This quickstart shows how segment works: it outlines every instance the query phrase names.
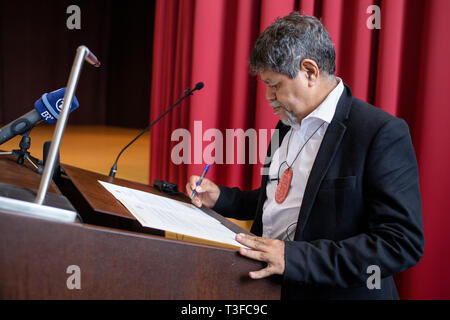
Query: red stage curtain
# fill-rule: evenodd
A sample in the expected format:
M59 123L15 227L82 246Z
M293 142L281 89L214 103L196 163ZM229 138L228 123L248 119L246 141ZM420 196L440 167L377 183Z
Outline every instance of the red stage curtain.
M450 185L450 150L447 143L450 139L450 112L448 106L450 99L448 76L450 72L450 44L448 40L450 0L285 0L281 1L231 0L159 0L156 6L151 112L152 121L181 96L185 88L203 80L206 87L187 100L152 129L150 181L161 179L176 182L183 191L188 176L201 173L205 164L202 152L219 157L221 152L226 162L226 129L256 129L258 143L264 144L256 150L249 150L242 143L234 146L234 164L214 164L207 177L221 184L249 189L258 187L261 180L259 158L257 166L249 164L249 153L264 150L277 119L266 102L264 86L256 78L249 75L247 61L254 42L261 31L276 18L295 10L320 17L330 33L336 48L337 58L337 73L352 89L354 95L406 120L410 127L419 165L423 202L423 214L426 240L425 255L418 265L397 277L401 297L407 299L450 299L450 253L449 248L450 202L446 198ZM172 149L181 141L171 141L171 135L177 128L184 128L191 134L191 164L174 164L171 158ZM381 30L367 29L366 22L371 14L366 12L368 5L377 4L381 9ZM245 148L247 155L245 164L236 164L240 148ZM268 129L266 140L259 129ZM222 133L223 141L217 140L217 131Z

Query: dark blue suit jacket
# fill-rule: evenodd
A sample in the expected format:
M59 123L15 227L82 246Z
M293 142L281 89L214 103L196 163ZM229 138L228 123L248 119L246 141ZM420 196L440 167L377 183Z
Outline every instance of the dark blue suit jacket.
M309 177L301 206L294 241L287 241L285 248L285 272L282 278L283 285L282 298L293 299L399 299L392 276L417 264L423 254L424 240L417 164L407 124L402 120L360 100L353 97L350 88L346 87L338 103L335 115L326 132ZM258 236L262 234L262 210L266 195L267 176L263 176L260 189L250 191L242 191L237 188L220 187L221 193L214 210L228 217L247 220L255 219L251 231ZM370 290L366 284L372 273L366 269L372 265L378 266L381 273L381 288ZM279 122L277 127L280 131L280 143L290 128Z

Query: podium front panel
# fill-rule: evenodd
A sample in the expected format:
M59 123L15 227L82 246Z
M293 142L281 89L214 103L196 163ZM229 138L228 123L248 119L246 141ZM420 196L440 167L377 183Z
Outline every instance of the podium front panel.
M61 223L43 219L0 212L0 299L259 299L280 299L280 286L276 278L253 280L248 277L248 272L262 268L263 264L243 257L234 250L167 239L161 237L75 223Z

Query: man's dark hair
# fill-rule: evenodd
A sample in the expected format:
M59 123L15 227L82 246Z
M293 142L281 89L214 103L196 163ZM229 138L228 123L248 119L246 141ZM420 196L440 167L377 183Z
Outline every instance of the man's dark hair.
M268 27L264 31L258 38L249 58L250 72L255 75L261 70L271 70L285 75L293 79L296 77L299 71L301 61L307 58L313 60L317 63L319 70L327 75L334 75L335 71L335 52L334 47L328 32L321 22L316 17L305 15L301 15L297 12L293 12L284 17L279 18Z

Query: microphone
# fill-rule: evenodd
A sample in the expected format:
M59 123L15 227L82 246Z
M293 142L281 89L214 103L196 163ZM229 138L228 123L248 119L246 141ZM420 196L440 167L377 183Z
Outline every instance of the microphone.
M46 93L39 99L34 104L35 109L34 109L8 124L2 128L0 128L0 145L18 135L22 135L32 129L37 124L44 121L50 124L55 123L57 120L63 104L63 99L66 89L67 88L62 88L49 93ZM79 107L79 102L74 95L70 111L71 112Z
M121 150L116 159L115 162L110 170L109 177L113 177L114 178L117 171L117 167L118 161L123 152L141 136L146 132L162 118L183 100L187 97L193 94L193 92L197 90L201 90L204 86L204 82L198 82L192 90L188 88L184 91L184 95L173 105L162 114L155 120L150 124L140 133L129 143Z
M192 92L196 90L200 90L204 87L204 83L202 82L198 82L192 91Z

